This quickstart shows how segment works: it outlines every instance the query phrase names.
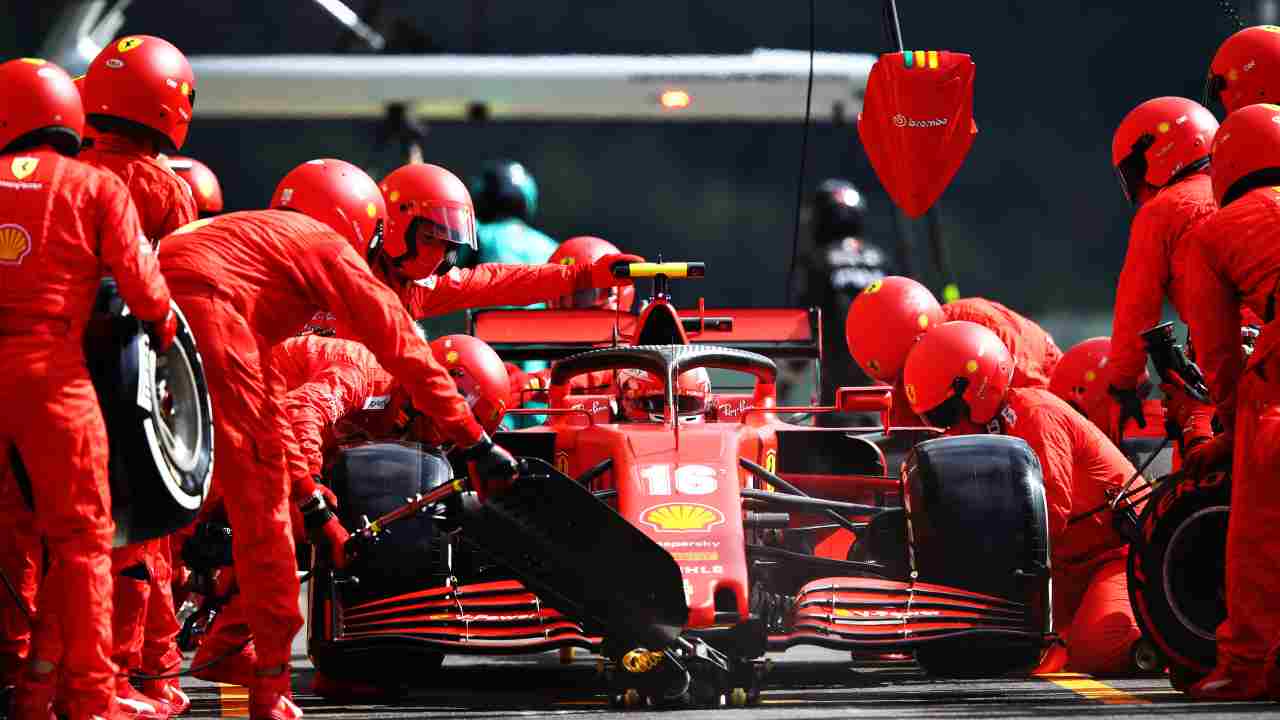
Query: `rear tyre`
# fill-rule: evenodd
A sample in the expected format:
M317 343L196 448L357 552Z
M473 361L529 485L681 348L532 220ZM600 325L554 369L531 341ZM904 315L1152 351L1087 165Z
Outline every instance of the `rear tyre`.
M1145 542L1130 549L1127 577L1130 599L1144 637L1152 641L1169 662L1171 675L1193 677L1207 674L1216 663L1216 627L1226 618L1225 593L1225 554L1231 483L1229 473L1219 470L1197 479L1171 475L1150 496L1140 523Z

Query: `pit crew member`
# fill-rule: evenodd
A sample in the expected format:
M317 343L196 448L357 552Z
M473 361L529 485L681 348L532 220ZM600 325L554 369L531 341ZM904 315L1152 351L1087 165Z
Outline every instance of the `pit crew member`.
M1018 437L1026 441L1040 460L1048 508L1052 572L1054 624L1065 643L1065 658L1049 658L1040 671L1064 670L1092 674L1122 674L1132 671L1131 647L1141 637L1128 597L1126 575L1127 543L1115 528L1109 513L1086 513L1109 499L1135 472L1132 465L1095 425L1046 389L1011 386L1016 363L997 335L984 327L968 321L950 321L926 332L908 354L903 374L905 393L913 410L933 426L956 432L989 432Z

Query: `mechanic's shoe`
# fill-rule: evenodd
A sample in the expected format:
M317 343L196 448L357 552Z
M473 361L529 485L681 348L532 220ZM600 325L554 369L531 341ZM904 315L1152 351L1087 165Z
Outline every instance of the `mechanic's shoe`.
M143 694L133 687L127 678L122 678L117 681L116 696L116 703L117 713L123 717L133 718L137 720L167 720L170 716L170 710L167 704Z
M349 680L345 680L334 678L320 671L316 671L313 677L312 689L315 694L329 700L367 703L396 698L404 694L404 690L397 686L389 687Z
M1262 667L1223 666L1219 665L1206 677L1190 686L1186 691L1187 695L1195 700L1218 701L1249 701L1267 698L1265 674Z
M272 675L255 675L255 683L251 686L249 699L250 711L250 720L296 720L303 717L302 710L292 701L291 684L291 673L287 665L282 671Z
M53 702L56 692L57 673L52 671L47 673L36 673L28 669L22 675L14 689L8 709L8 720L52 720L56 717L53 712Z
M257 663L256 649L252 641L238 652L226 656L234 647L227 647L218 641L218 637L212 635L200 644L191 666L201 668L192 673L193 677L203 680L252 687L255 682L255 670ZM201 667L211 662L214 664L205 667Z
M179 678L168 678L161 680L150 680L143 682L142 693L147 696L165 703L169 706L171 717L184 714L190 709L191 703L189 696L181 689Z

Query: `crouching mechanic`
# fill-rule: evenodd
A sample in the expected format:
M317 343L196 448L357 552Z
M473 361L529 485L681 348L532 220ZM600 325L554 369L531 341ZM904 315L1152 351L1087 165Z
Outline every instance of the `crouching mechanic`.
M338 503L330 491L319 482L327 455L343 443L365 440L409 439L443 451L451 448L448 435L427 416L417 412L405 390L379 365L372 352L356 341L307 335L287 339L273 350L273 359L289 389L282 404L298 444L302 466L291 473L294 481L292 499L296 507L305 507L319 491L331 509ZM484 432L495 432L506 409L508 376L499 357L486 343L468 335L453 335L431 341L432 355L449 373ZM200 679L244 685L251 682L257 653L243 612L244 598L235 594L221 611L192 662ZM305 515L293 516L295 540L304 532L334 567L343 567L346 530L337 525L308 523ZM312 689L327 697L348 697L380 692L362 685L351 685L317 672Z
M972 322L946 322L924 334L908 354L904 371L904 388L912 409L931 425L962 433L992 432L1021 438L1033 449L1041 465L1048 508L1052 574L1054 624L1065 643L1065 657L1049 656L1040 671L1063 670L1093 674L1124 674L1134 670L1130 647L1141 636L1128 597L1126 574L1127 545L1114 526L1109 512L1088 513L1105 502L1134 474L1133 466L1098 428L1046 389L1010 387L1016 363L996 334Z
M410 164L393 171L380 184L388 214L384 235L370 253L369 264L375 275L395 291L414 318L423 319L471 308L505 305L525 305L583 290L632 284L630 280L614 278L612 268L615 263L643 261L639 256L620 254L605 255L589 265L573 266L555 264L529 265L487 263L466 269L455 267L456 256L463 248L476 248L476 228L471 197L462 181L445 168L428 164ZM315 317L310 327L313 331L354 339L360 338L331 313ZM272 201L272 208L290 208L292 200L278 191ZM306 163L286 176L286 181L312 173L315 167ZM433 275L444 261L454 266L444 275ZM282 181L281 191L289 185Z
M1115 402L1108 389L1108 369L1113 346L1112 337L1099 336L1084 340L1067 350L1055 368L1050 380L1049 390L1090 420L1106 433L1112 418L1111 410ZM1122 437L1147 436L1164 437L1163 422L1166 410L1158 399L1141 400L1141 412L1145 423L1126 427ZM1144 365L1133 384L1141 397L1150 392L1150 377Z
M116 176L69 158L78 152L85 118L80 97L70 78L58 67L39 59L22 59L0 64L0 393L8 407L0 416L0 453L17 458L29 479L37 529L49 560L38 594L30 660L14 694L10 718L50 718L55 691L73 718L127 718L139 715L116 703L116 670L111 660L112 584L110 550L114 533L108 477L108 435L80 343L103 275L111 274L134 315L150 324L153 348L164 351L172 342L177 328L169 293L126 187Z
M245 612L256 643L257 663L249 700L251 718L293 718L302 716L291 696L289 665L292 639L303 623L297 605L298 585L288 505L291 484L286 456L297 451L292 430L280 406L285 390L271 353L274 346L296 333L319 311L326 310L351 326L385 369L407 384L415 405L431 415L470 461L477 476L499 482L513 478L516 461L482 431L445 370L435 361L398 297L371 273L366 260L381 263L380 231L387 213L377 185L357 167L337 160L321 160L289 173L275 192L277 209L233 213L195 222L163 240L162 268L201 343L208 385L218 421L215 440L219 451L211 495L225 497L237 577L245 602ZM307 509L337 522L321 500Z
M153 243L197 218L197 208L190 189L168 166L161 153L174 153L184 144L192 116L196 80L186 58L176 47L161 38L137 34L113 41L94 59L84 77L82 94L89 124L95 132L80 157L83 161L116 174L124 181L138 210L144 233ZM162 704L175 715L186 711L190 705L176 678L146 681L140 694L126 674L139 671L149 675L169 675L179 668L182 657L175 644L179 629L171 590L172 566L170 538L164 537L113 549L112 557L114 580L113 660L122 670L117 689L118 696L137 704Z
M894 398L891 423L896 426L921 425L921 419L913 412L902 390L902 371L909 351L923 334L945 321L963 320L977 323L995 333L1010 352L1014 360L1012 387L1047 388L1053 371L1062 355L1051 336L1035 323L999 303L982 298L964 298L941 306L929 290L917 281L902 276L890 276L872 284L855 298L846 317L845 333L851 356L872 379L894 386Z
M1146 370L1147 356L1140 334L1160 321L1165 296L1184 320L1194 297L1188 294L1186 264L1191 253L1185 237L1216 210L1209 174L1209 150L1219 123L1205 107L1185 98L1163 97L1145 101L1129 113L1117 128L1112 141L1112 163L1125 196L1136 209L1131 227L1126 257L1117 285L1110 356L1104 373L1110 401L1091 411L1107 415L1099 419L1111 440L1118 443L1129 420L1141 428L1147 427L1144 401L1150 388L1138 382Z
M1187 689L1192 697L1217 700L1238 700L1280 697L1280 669L1277 656L1280 629L1280 544L1274 531L1280 524L1280 494L1276 481L1280 468L1280 331L1276 321L1280 271L1280 105L1248 105L1227 116L1215 138L1211 171L1213 191L1220 209L1193 232L1190 289L1195 301L1190 308L1189 327L1197 357L1226 431L1189 449L1183 470L1197 473L1230 460L1232 469L1231 514L1227 532L1226 567L1226 619L1217 629L1217 665L1210 675ZM1241 313L1247 308L1266 322L1246 363L1240 345Z

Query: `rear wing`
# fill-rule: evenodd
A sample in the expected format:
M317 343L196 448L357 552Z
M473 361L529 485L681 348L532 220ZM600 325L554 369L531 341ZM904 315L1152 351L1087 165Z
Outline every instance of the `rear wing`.
M604 310L493 309L473 312L469 319L469 333L487 342L505 360L557 360L579 352L619 344L629 344L636 333L638 316ZM755 352L774 358L804 358L822 360L821 312L816 308L738 308L710 309L701 308L681 312L680 319L689 340L696 344L710 344Z

